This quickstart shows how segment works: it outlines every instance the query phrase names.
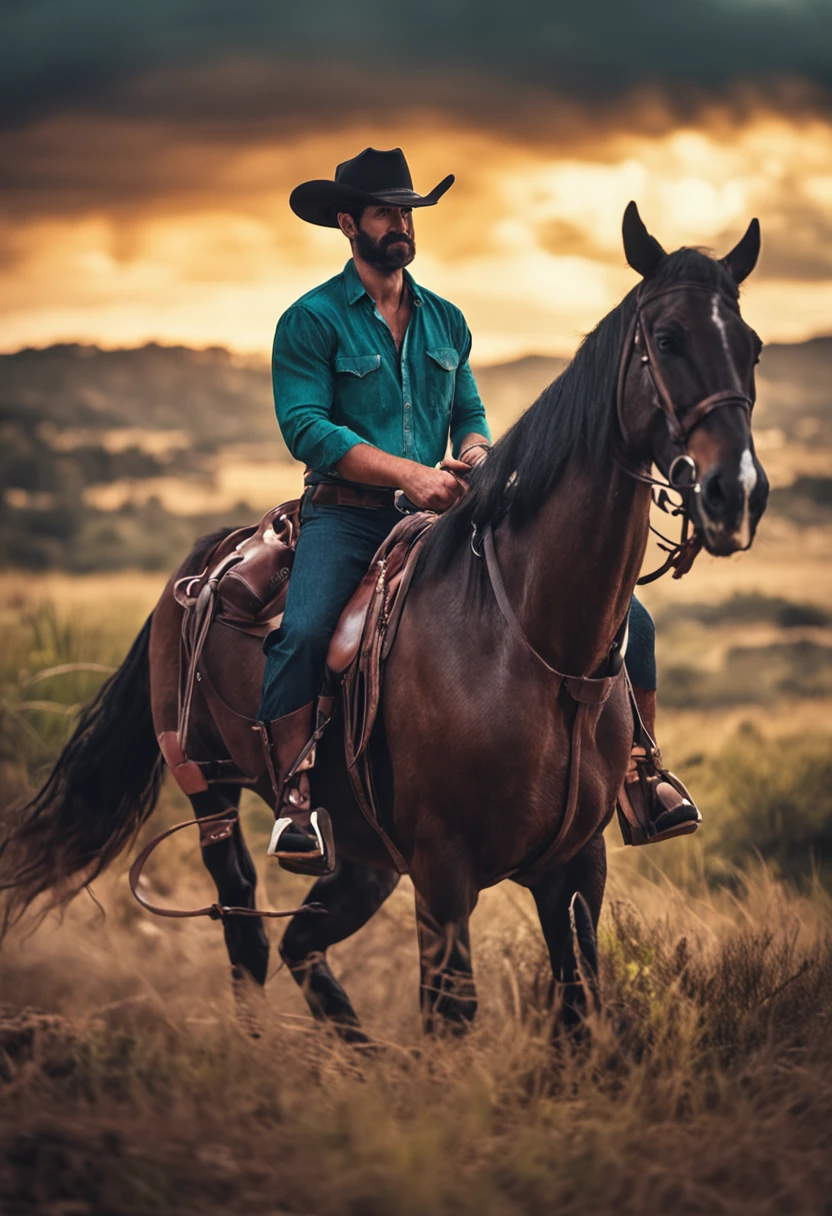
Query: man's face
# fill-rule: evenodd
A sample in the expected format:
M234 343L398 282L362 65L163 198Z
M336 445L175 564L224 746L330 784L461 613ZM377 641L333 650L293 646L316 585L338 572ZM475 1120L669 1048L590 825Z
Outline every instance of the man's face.
M397 207L388 205L368 206L362 214L358 226L353 221L344 229L355 243L355 250L366 263L385 273L391 273L409 265L415 257L415 242L412 209L408 207Z

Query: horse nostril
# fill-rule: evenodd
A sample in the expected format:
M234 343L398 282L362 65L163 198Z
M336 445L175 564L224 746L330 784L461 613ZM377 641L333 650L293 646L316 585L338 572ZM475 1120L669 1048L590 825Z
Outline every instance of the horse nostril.
M718 471L714 470L705 476L701 484L701 494L704 506L710 516L715 519L721 519L725 516L728 504L728 499Z

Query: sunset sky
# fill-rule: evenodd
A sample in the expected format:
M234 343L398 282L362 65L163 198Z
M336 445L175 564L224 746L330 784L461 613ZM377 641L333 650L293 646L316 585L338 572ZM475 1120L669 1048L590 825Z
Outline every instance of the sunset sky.
M4 0L0 13L0 349L77 339L113 347L155 340L268 354L276 318L298 295L341 269L349 248L339 233L304 224L288 210L288 193L302 179L333 176L335 165L366 146L405 148L418 190L426 192L450 171L458 181L438 207L417 213L415 278L463 308L474 335L474 360L485 363L531 352L566 353L635 281L621 250L620 220L630 197L665 248L697 243L725 253L756 214L762 222L764 254L745 292L744 313L767 340L795 340L832 331L832 7L830 0L583 0L428 0L393 6L374 0L305 4L271 0L150 0L128 7L105 0Z

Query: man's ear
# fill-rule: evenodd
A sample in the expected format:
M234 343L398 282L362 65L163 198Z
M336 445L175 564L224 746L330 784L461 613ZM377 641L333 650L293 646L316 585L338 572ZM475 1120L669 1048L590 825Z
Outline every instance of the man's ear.
M339 226L343 234L352 240L357 234L356 224L353 216L346 212L339 212L336 217Z

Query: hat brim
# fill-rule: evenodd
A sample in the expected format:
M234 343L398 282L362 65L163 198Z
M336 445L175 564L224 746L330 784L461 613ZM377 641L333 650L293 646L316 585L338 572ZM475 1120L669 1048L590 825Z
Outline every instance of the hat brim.
M322 226L338 228L337 213L361 207L384 205L415 208L435 205L456 180L452 173L444 179L428 194L423 196L409 189L397 189L386 192L369 193L329 180L315 180L304 183L294 189L289 199L290 207L297 216L307 222Z

